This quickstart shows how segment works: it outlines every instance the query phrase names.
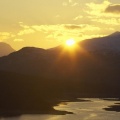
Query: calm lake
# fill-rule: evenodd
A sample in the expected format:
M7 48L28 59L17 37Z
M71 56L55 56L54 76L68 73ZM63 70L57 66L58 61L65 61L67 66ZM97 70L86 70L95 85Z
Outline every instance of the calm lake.
M117 99L106 99L90 98L80 98L81 101L79 102L64 102L66 101L61 102L58 106L54 106L55 109L57 110L64 111L73 112L73 114L59 115L23 115L18 117L4 118L0 118L0 120L120 120L120 101Z

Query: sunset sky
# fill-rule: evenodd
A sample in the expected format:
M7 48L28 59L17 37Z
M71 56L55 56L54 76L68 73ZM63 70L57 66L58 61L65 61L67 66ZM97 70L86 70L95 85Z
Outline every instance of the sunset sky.
M72 38L76 40L77 41L83 40L89 38L104 36L120 30L120 0L0 0L0 41L5 42L9 44L15 49L17 50L25 46L32 46L44 48L49 48L54 47L61 44L67 40Z

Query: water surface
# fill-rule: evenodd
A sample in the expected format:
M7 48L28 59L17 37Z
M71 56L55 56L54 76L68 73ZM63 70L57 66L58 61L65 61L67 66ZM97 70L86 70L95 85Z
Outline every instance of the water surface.
M58 106L54 106L55 109L57 110L64 111L73 112L73 114L59 115L24 115L17 117L5 118L1 118L0 120L120 120L120 112L119 108L118 111L112 108L112 106L116 105L118 106L120 105L120 101L117 101L117 99L106 99L90 98L85 98L78 102L79 101L73 102L61 102ZM109 109L110 107L111 109Z

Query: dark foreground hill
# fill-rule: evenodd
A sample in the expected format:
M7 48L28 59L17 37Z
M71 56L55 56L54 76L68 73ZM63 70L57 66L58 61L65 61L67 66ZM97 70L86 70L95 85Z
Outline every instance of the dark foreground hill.
M6 43L0 42L0 57L5 56L15 51L11 46Z
M65 46L60 46L55 48L46 50L39 48L27 47L22 49L7 56L0 58L0 97L1 95L0 104L0 111L7 111L5 110L12 111L10 110L17 111L27 111L28 113L32 112L41 111L41 112L47 110L47 112L53 111L52 107L53 103L57 103L56 101L64 99L71 99L75 97L120 97L119 93L120 89L120 53L119 49L120 41L119 42L120 37L120 33L117 32L109 36L104 37L100 38L96 38L78 43L74 49L68 48L63 47Z

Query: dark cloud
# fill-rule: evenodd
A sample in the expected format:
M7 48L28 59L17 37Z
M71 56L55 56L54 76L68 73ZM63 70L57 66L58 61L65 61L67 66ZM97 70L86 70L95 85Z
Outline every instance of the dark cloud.
M77 29L81 29L81 26L77 25L65 25L64 27L67 29L72 29L70 30Z
M108 13L114 13L118 14L119 13L120 15L120 4L116 5L110 5L106 8L105 12Z

